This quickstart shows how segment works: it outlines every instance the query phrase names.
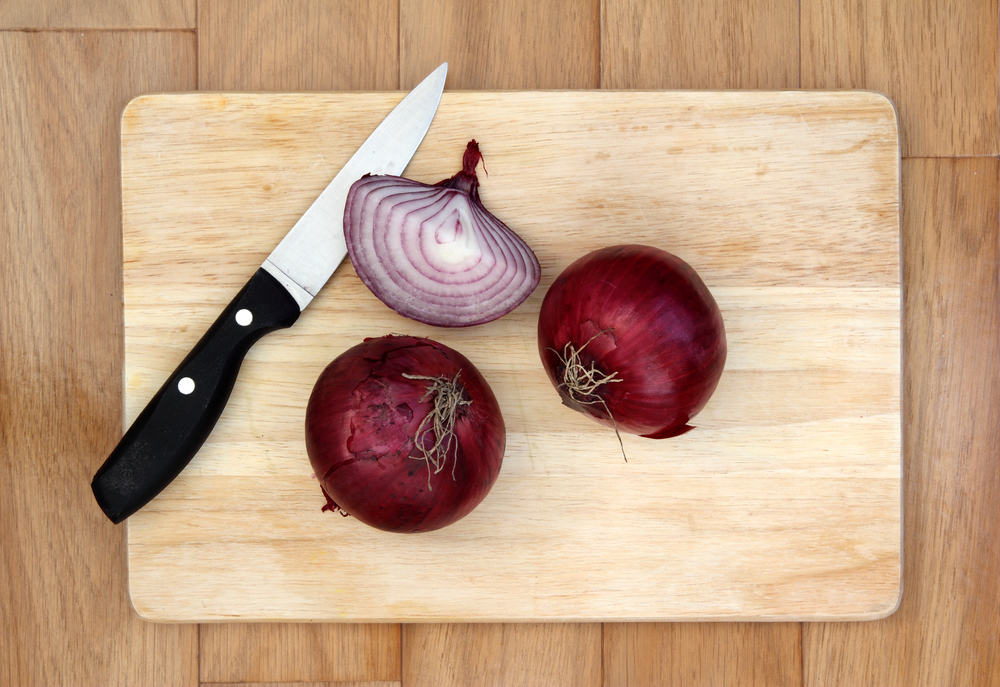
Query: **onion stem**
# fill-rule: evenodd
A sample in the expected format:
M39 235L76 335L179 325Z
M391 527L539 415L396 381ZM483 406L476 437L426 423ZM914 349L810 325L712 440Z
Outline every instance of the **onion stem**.
M471 405L472 401L465 398L463 388L458 385L459 371L451 381L445 376L432 377L402 373L403 378L426 380L430 382L421 402L433 397L434 408L423 418L417 429L415 436L415 443L422 456L411 456L428 463L428 489L432 491L430 474L438 474L444 467L447 461L448 453L456 437L454 428L460 406ZM452 479L455 480L455 468L457 464L457 448L456 457L452 464Z

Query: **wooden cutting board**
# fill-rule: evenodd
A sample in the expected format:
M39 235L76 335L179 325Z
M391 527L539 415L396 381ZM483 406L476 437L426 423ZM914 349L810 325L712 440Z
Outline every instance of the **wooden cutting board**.
M273 620L343 621L806 620L879 618L895 610L901 591L900 157L896 112L887 98L872 92L557 92L445 92L437 117L405 175L432 183L456 173L467 141L476 137L484 154L483 203L534 247L543 269L542 284L521 308L494 323L461 330L439 329L401 319L369 293L346 261L293 328L266 336L249 354L227 410L210 439L179 479L127 523L131 602L143 618L166 621ZM268 94L194 93L151 95L132 100L122 117L126 424L131 420L288 229L402 95L398 93ZM498 396L509 432L502 472L490 495L469 517L443 530L419 535L389 534L320 510L324 501L304 450L303 417L311 387L327 362L364 338L391 333L432 337L462 352L478 366ZM613 432L562 406L541 368L535 341L536 318L545 291L564 266L593 249L619 243L652 244L679 255L699 272L721 304L730 354L719 389L687 435L659 442L625 435L626 462Z

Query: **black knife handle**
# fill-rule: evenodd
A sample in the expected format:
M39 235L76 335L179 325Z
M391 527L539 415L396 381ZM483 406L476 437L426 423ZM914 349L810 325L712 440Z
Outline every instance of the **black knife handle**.
M274 277L262 268L256 272L172 374L131 426L94 477L92 487L97 503L116 525L144 506L173 481L198 451L212 431L230 396L242 362L250 347L267 332L291 326L298 318L300 309L296 301Z

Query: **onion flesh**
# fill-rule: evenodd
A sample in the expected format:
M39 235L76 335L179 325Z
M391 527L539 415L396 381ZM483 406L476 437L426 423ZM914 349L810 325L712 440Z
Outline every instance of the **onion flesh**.
M447 346L428 339L403 336L388 336L364 341L341 354L327 366L316 381L306 408L306 450L327 502L323 509L349 514L368 525L391 532L425 532L445 527L466 516L487 496L499 474L505 448L505 426L496 398L484 378L467 358Z
M453 177L433 185L391 175L365 175L351 186L345 207L344 228L349 256L361 281L385 304L405 317L436 326L457 327L476 325L497 319L520 305L534 290L540 279L540 266L534 253L518 235L484 208L479 196L476 168L482 157L475 139L469 143L463 159L463 170Z
M559 275L544 297L538 321L538 346L544 369L566 405L620 431L658 439L678 436L694 428L688 422L704 408L720 381L727 355L725 328L719 307L699 275L684 260L657 248L639 245L619 245L597 250L575 261Z

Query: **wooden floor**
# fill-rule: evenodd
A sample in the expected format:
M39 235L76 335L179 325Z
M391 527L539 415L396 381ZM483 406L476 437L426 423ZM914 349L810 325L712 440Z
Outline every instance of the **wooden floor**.
M454 685L617 685L919 686L1000 684L1000 102L997 0L345 0L0 0L0 453L0 685L135 685L264 684L449 686ZM142 92L195 90L357 90L409 88L440 61L449 60L451 89L874 89L888 94L898 106L903 140L904 436L905 567L903 600L897 613L879 622L838 624L252 625L156 625L135 619L128 606L123 529L107 522L93 504L89 480L119 437L123 405L119 116L127 100Z

